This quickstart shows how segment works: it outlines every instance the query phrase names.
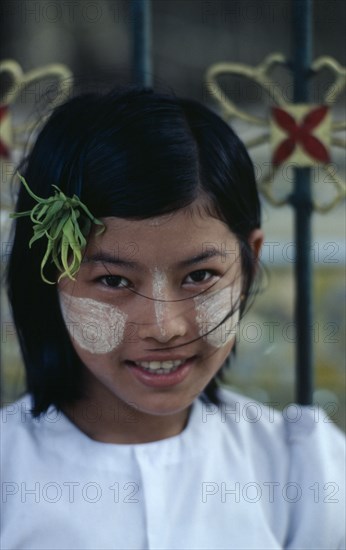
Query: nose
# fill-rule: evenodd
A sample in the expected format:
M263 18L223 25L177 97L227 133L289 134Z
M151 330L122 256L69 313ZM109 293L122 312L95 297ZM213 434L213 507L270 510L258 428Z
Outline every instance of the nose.
M178 301L158 299L147 300L144 309L143 321L139 323L138 330L138 334L141 339L152 339L161 344L165 344L183 337L187 335L189 327L189 312L191 305L188 300Z

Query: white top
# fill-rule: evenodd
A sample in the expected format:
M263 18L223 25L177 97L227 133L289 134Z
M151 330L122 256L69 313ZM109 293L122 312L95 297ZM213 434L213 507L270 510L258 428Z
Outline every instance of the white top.
M53 407L39 420L34 420L29 413L31 401L28 396L2 410L1 444L2 448L2 536L0 546L2 550L19 550L158 549L162 550L219 549L345 549L345 441L343 435L326 417L323 411L294 405L281 413L242 396L222 390L223 404L218 408L199 399L194 402L187 426L181 434L159 441L142 444L112 444L97 442L89 438Z

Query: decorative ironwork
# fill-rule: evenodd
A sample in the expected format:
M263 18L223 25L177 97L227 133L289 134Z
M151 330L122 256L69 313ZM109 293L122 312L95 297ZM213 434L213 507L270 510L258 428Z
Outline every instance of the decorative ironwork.
M54 95L52 95L52 89L46 86L41 89L35 90L35 95L41 98L48 95L50 109L54 107L65 99L71 90L73 83L71 71L65 66L61 64L52 64L34 69L26 73L24 73L20 65L14 60L3 60L0 64L0 74L5 75L8 81L6 88L0 99L0 158L3 160L10 160L12 150L17 147L23 146L27 138L28 133L38 124L38 117L34 116L28 121L20 124L14 125L12 120L11 109L23 95L23 91L35 83L39 83L45 80L50 79L56 80L57 85L54 89ZM40 122L46 119L42 116Z
M288 65L286 58L280 53L273 53L266 57L259 65L254 67L238 63L221 62L210 67L206 74L207 85L214 98L219 102L224 118L228 120L235 117L266 130L266 132L245 142L248 149L267 143L271 144L272 154L272 169L259 182L260 191L272 205L281 206L289 202L290 196L278 199L273 192L273 185L279 166L290 164L296 168L321 166L328 175L336 191L335 196L327 203L321 204L313 199L314 211L327 212L344 199L346 194L346 186L331 165L331 146L346 148L346 140L334 135L335 133L346 129L346 122L332 121L331 108L346 85L346 68L341 66L335 59L325 56L316 59L311 66L312 73L316 73L326 68L334 74L334 81L325 94L321 105L306 103L288 103L280 87L270 76L275 67ZM220 75L234 75L246 78L258 84L269 96L274 104L266 118L251 114L238 107L217 82Z

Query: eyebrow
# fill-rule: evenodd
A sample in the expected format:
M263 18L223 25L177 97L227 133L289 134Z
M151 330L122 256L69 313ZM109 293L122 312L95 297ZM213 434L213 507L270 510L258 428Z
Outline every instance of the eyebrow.
M101 251L97 253L84 258L82 263L105 263L121 267L127 268L134 271L138 271L139 269L143 268L143 264L139 262L130 261L108 253ZM201 253L201 254L179 261L176 265L176 267L181 268L187 267L199 264L210 259L216 258L218 257L224 259L224 255L215 248Z
M123 259L114 254L114 255L110 254L106 252L101 251L97 253L87 256L83 259L83 263L105 263L127 268L133 270L138 270L140 266L139 263L128 260Z
M220 257L224 259L224 255L215 248L205 251L198 255L188 259L178 262L178 267L187 267L189 266L198 264L213 258Z

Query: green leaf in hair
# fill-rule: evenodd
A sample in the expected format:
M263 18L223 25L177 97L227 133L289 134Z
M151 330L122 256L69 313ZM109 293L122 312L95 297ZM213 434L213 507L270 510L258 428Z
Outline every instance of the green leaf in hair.
M87 238L93 224L100 226L99 234L105 230L104 224L93 216L89 210L75 194L72 198L66 196L57 186L52 185L55 194L46 199L39 197L32 192L23 176L17 174L29 194L37 203L30 211L10 214L11 219L29 216L33 224L33 235L29 243L30 249L34 242L42 238L47 238L47 247L41 263L41 276L44 282L51 284L56 283L46 278L44 272L45 267L49 260L53 263L61 274L58 281L66 276L73 280L80 267L82 260L82 252L86 246Z

